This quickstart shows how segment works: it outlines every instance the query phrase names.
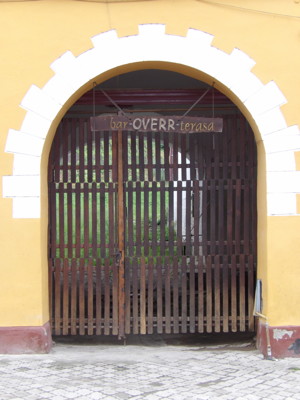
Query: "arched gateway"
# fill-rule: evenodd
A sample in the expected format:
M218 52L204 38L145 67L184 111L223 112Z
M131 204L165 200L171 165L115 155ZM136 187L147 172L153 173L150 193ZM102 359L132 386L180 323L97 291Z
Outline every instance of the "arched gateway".
M53 334L117 335L121 338L128 334L254 331L253 308L254 286L256 272L256 147L253 132L235 105L219 92L213 89L206 94L208 88L200 82L172 72L149 70L123 75L87 93L69 110L60 123L51 150L49 162L49 262L52 323ZM223 132L216 132L212 125L182 121L182 117L190 108L189 117L217 117L223 124ZM109 125L92 131L90 118L94 113L106 115L110 110ZM124 112L131 122L116 122L118 110ZM159 82L164 82L164 90L152 89ZM142 89L131 89L140 79ZM178 121L179 131L174 128L174 120ZM113 89L119 84L123 88Z

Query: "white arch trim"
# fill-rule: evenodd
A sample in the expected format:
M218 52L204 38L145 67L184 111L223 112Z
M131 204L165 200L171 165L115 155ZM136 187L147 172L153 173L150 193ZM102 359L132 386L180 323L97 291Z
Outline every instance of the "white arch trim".
M119 38L115 30L101 33L91 39L93 47L76 58L69 50L51 64L54 75L41 89L32 84L19 106L27 111L20 130L9 130L5 151L14 154L13 175L3 177L3 197L13 198L13 218L40 218L40 160L45 139L52 122L65 103L77 90L95 77L113 68L130 63L148 61L159 61L183 64L208 74L231 90L240 100L255 120L265 146L267 162L268 215L296 215L296 194L300 192L300 171L296 171L294 151L300 151L300 134L297 126L288 127L279 106L287 102L284 96L273 80L264 85L251 71L255 63L248 55L236 48L229 54L212 46L213 35L190 28L185 37L165 34L165 25L157 24L139 25L138 35Z

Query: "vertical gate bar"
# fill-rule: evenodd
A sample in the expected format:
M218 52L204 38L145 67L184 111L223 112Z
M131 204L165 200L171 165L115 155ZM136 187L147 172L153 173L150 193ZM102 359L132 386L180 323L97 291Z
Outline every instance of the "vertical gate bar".
M112 329L112 334L114 335L118 335L119 331L119 317L118 313L119 303L119 287L118 289L119 281L119 272L120 274L119 265L115 262L113 260L112 265L112 286L113 284L112 293L112 316L113 320ZM125 296L125 291L124 294ZM124 331L123 334L124 336Z
M123 160L123 143L122 130L119 130L118 133L118 246L120 254L119 264L118 285L118 303L119 333L118 335L120 339L125 337L125 267L124 263L125 257L125 246L124 235L125 231L124 210L124 197Z
M220 332L220 318L221 314L220 305L220 259L219 255L217 255L213 258L215 259L214 266L214 331L216 332Z
M88 260L87 269L87 278L88 282L87 287L88 291L87 302L87 316L88 320L87 329L87 334L91 336L94 332L93 310L93 295L94 297L93 288L93 273L94 271L93 260L91 259Z
M153 180L153 148L152 150L153 140L152 133L148 132L150 133L147 133L147 155L148 173L148 180L151 181Z
M88 183L84 183L84 257L87 258L89 257L89 246L90 248L89 239L89 227L90 223L89 218L89 210L90 206L89 201L89 185Z
M63 124L63 134L61 146L62 146L62 157L63 177L63 182L67 183L69 179L68 174L68 162L69 142L69 129L70 119L66 119Z
M87 141L87 170L88 168L87 180L88 182L92 182L93 180L93 133L91 130L90 124L89 123L87 119L86 121Z
M81 258L80 260L79 271L79 335L84 335L85 333L85 267L86 269L85 263L85 259Z
M236 286L237 280L237 273L236 258L235 254L230 257L231 261L231 331L233 332L237 332L237 284Z
M169 139L169 134L166 132L164 132L163 135L163 149L164 163L165 181L169 181L170 179L170 158Z
M183 256L181 260L181 294L182 298L181 303L181 333L187 333L187 261L185 256Z
M210 333L212 332L213 326L212 311L213 313L212 306L212 267L213 267L211 254L206 257L206 331Z
M104 299L104 335L109 335L110 333L110 316L111 302L112 304L111 297L111 291L110 274L111 270L110 265L110 259L105 257L104 262L104 292L105 290Z
M239 309L240 331L245 331L246 329L246 318L245 311L246 313L245 294L245 257L242 253L239 257Z
M132 177L129 173L130 166L129 165L129 149L128 142L129 144L130 133L126 131L123 131L123 139L122 143L123 157L123 181L126 182L133 178ZM113 132L113 135L116 135L116 151L118 147L117 145L118 137L118 132ZM117 181L117 171L116 169L116 173L114 181ZM118 152L116 152L116 157L118 157ZM115 146L113 143L113 147Z
M241 189L242 191L241 184L241 180L237 178L235 185L235 208L234 213L235 211L235 227L234 231L235 237L234 235L235 250L235 254L238 254L237 255L241 253L241 248L240 243L241 237L240 232L241 234L241 225L242 221L241 216Z
M211 180L210 183L210 202L209 207L210 229L210 254L214 255L215 253L216 255L216 231L217 225L216 227L217 215L217 193L216 180Z
M168 219L169 239L169 252L170 256L174 255L175 241L175 233L174 228L175 230L174 211L174 182L170 180L169 184L168 197L167 207L169 212L168 213Z
M208 211L209 213L208 206L209 208L208 199L208 181L205 179L203 182L203 187L202 198L203 196L202 205L202 219L201 217L202 223L202 244L203 254L205 257L208 253L208 241L209 237L208 216Z
M172 270L173 274L172 276L173 302L173 333L179 333L179 297L178 276L178 258L174 256L173 261L173 266Z
M153 258L149 256L148 267L148 273L147 286L148 290L147 295L147 309L148 313L147 318L147 333L152 335L153 331L153 280L154 282L153 275Z
M82 184L85 180L85 154L84 156L85 148L85 138L84 121L85 120L81 119L79 121L79 179Z
M156 173L155 175L155 179L157 182L161 181L161 157L160 138L160 134L158 133L156 133L154 137L155 143L155 164L156 168L155 169Z
M117 211L115 206L115 202L117 197L117 188L115 183L109 183L109 215L110 231L109 236L110 234L109 242L110 254L113 254L116 250L116 245L117 215Z
M105 132L104 135L104 180L105 182L109 182L109 132Z
M143 252L144 256L148 256L149 254L149 221L149 182L145 180L144 185L144 190L143 188L144 194L144 211L143 224L144 224L143 228L143 232L144 236L142 244L143 248Z
M55 259L55 274L54 272L55 280L55 291L54 308L55 306L54 315L54 327L55 335L60 335L61 333L61 268L62 260L60 259Z
M68 259L64 259L63 268L63 316L62 333L63 335L67 335L69 331L70 322L69 315L69 261Z
M139 306L138 297L139 291L138 272L138 268L137 264L138 262L136 257L133 257L132 260L132 298L133 296L132 303L133 310L132 308L133 324L133 334L138 334L139 332L139 323L138 304Z
M191 255L190 259L189 274L189 332L194 333L195 333L195 257Z
M152 226L151 224L152 230L152 254L153 256L157 254L157 246L158 242L157 237L157 192L158 194L157 187L157 182L153 180L152 185L152 192L151 190L152 198Z
M234 221L233 212L233 197L234 199L233 193L234 195L233 187L233 183L231 179L228 179L227 188L227 213L226 217L227 221L227 233L226 231L227 237L227 249L228 255L232 255L233 253L233 225Z
M222 297L223 311L222 309L223 332L228 332L229 330L229 313L228 292L228 256L224 254L223 258L222 269L222 276L223 274L222 283Z
M141 182L137 181L139 182L136 182L135 192L136 196L136 204L135 215L136 219L135 223L136 233L136 241L135 245L136 249L136 256L139 257L143 254L141 253L142 241L142 231L141 210Z
M92 209L91 212L92 218L91 222L92 226L92 239L91 237L92 245L92 250L91 255L93 258L97 258L97 251L98 247L97 238L98 218L97 207L97 192L96 181L92 183L91 204Z
M143 256L140 260L140 333L142 334L146 334L146 270L145 259Z
M133 225L134 221L133 214L133 182L128 180L127 184L128 200L126 204L127 208L127 220L126 218L127 226L127 233L128 231L127 238L127 250L128 256L133 256L134 254L134 230Z
M81 184L77 182L75 188L75 206L76 226L76 246L75 257L80 259L81 255L81 192L80 188Z
M139 133L138 136L138 149L139 161L138 165L139 171L139 179L140 181L144 181L145 179L145 165L144 146L144 133Z
M186 164L187 158L187 152L186 143L187 135L182 134L180 135L181 137L181 178L183 182L191 178L187 177L187 162Z
M117 170L118 162L118 134L116 131L112 131L112 180L113 182L117 182L118 178L118 168ZM127 173L128 175L128 168L127 157L126 157L123 162L124 162L124 180L126 181L128 178ZM124 136L127 138L127 134L128 133L124 132ZM127 146L127 140L126 141L124 137L124 144L126 143Z
M100 257L105 259L106 255L106 222L105 218L106 200L106 186L105 182L101 182L100 185Z
M186 248L186 255L191 255L192 253L192 249L191 245L192 239L192 220L191 222L192 212L191 204L192 200L192 192L191 181L189 180L185 182L186 200L186 213L185 217L186 229L186 244L185 242Z
M64 187L64 183L59 183L58 189L59 193L59 240L60 254L60 258L65 258L65 205L64 207L65 198Z
M132 261L132 257L126 257L125 260L125 266L126 264L125 273L125 333L130 335L131 331L131 308L132 304L131 297L131 287L132 279L131 281Z
M171 333L171 283L170 264L170 259L169 257L165 257L165 333Z
M165 210L166 206L165 201L166 203L166 198L165 194L166 194L165 182L162 181L160 184L160 221L159 219L160 234L158 240L159 243L160 241L160 254L164 256L166 245L166 219Z
M243 201L243 205L242 207L244 216L243 221L243 250L244 254L249 255L250 253L250 245L251 227L252 225L250 217L250 211L252 207L251 201L250 188L250 180L246 179L248 180L244 180L243 196L242 197Z
M162 310L163 304L162 297L163 299L162 275L163 277L162 270L162 257L158 256L160 257L156 257L156 278L157 298L157 333L163 333L163 312Z
M249 322L248 323L248 330L253 331L254 331L254 318L253 314L254 304L254 270L253 255L250 255L246 258L248 258L247 269L248 275L247 273L248 287L248 291L247 295L248 299L248 310L247 310Z
M179 136L178 134L174 134L173 151L173 180L176 181L178 180L178 142Z
M203 334L204 330L204 281L203 276L204 278L203 261L203 257L199 255L198 260L197 268L198 276L198 332Z
M137 180L137 156L136 151L137 139L137 135L136 133L132 131L130 134L131 140L131 164L132 180L135 181Z
M77 260L72 258L71 263L71 331L71 335L76 335L77 333L77 283L78 269Z
M200 190L199 186L200 182L194 179L193 184L193 218L193 224L194 234L193 247L195 256L199 255L203 252L200 251L200 220Z
M221 178L218 182L218 231L217 235L218 239L218 253L223 256L225 249L224 227L226 226L224 219L224 203L225 199L224 180L222 179Z
M244 118L239 117L238 119L239 127L239 139L240 145L239 152L240 172L240 177L241 179L245 178L246 166L247 157L248 157L246 146L246 122Z
M102 283L104 280L102 277L102 271L103 267L102 264L102 260L99 258L97 258L96 265L96 292L95 296L96 304L96 316L95 320L96 330L96 335L101 335L102 333Z
M74 183L76 182L76 151L77 131L77 127L78 123L77 119L73 118L71 124L71 128L70 135L69 140L70 138L70 155L71 159L70 162L71 174L70 179L71 177L71 182Z
M177 255L180 256L183 254L183 241L182 234L183 236L182 227L182 182L178 180L177 185Z
M188 139L187 137L188 142L188 146L190 158L190 163L189 167L190 173L190 180L193 181L196 179L196 161L197 157L196 150L196 138L195 133L188 135ZM195 156L196 154L196 158Z
M101 151L101 133L97 131L94 132L95 144L95 150L94 148L95 154L95 180L96 182L100 182L101 178L101 157L100 159Z

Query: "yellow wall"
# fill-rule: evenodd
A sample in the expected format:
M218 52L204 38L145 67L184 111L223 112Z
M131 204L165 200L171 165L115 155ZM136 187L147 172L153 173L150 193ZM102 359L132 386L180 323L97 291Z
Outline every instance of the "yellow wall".
M293 0L268 1L264 0L222 0L226 7L199 0L169 0L122 2L53 1L16 2L0 2L0 47L1 51L0 72L0 108L1 112L0 127L0 175L12 175L13 156L4 152L8 128L19 129L26 112L18 106L32 83L41 87L54 75L48 65L69 49L77 56L91 47L90 37L114 28L120 36L136 34L140 23L166 23L167 34L184 35L190 27L207 32L215 36L213 45L228 53L236 47L243 51L256 61L253 71L264 84L273 79L289 101L282 109L288 125L300 124L298 90L300 86L299 19L274 14L300 15L300 5ZM62 115L83 92L91 88L89 83L64 106L52 127L46 142L42 162L42 220L22 220L12 219L11 200L0 198L0 326L40 325L48 320L47 273L47 159L55 129ZM300 217L266 217L266 174L264 148L255 125L250 116L246 114L254 130L258 143L259 165L258 192L258 212L259 218L258 233L259 277L263 278L265 313L269 315L271 325L289 324L300 325L299 305L300 297L297 281L298 267L300 259L299 248ZM223 91L242 107L234 96L225 88L219 85L219 89ZM191 71L182 70L180 66L172 66L175 70L193 75ZM263 12L240 10L238 6ZM100 76L97 81L105 80L108 76ZM265 11L275 13L269 16ZM199 72L198 79L203 78Z

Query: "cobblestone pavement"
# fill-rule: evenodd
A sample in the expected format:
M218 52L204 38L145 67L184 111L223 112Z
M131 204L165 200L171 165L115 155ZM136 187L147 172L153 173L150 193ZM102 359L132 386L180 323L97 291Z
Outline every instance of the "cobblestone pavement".
M291 358L275 361L264 360L261 354L254 348L253 343L248 341L202 344L196 342L188 344L174 341L168 344L161 339L150 339L145 337L139 339L138 342L126 345L112 343L76 342L67 343L63 340L58 341L49 355L0 355L0 399L29 400L49 399L54 400L77 399L92 400L101 399L110 400L143 399L147 400L222 399L246 399L250 400L261 399L275 400L290 399L300 399L300 358Z

